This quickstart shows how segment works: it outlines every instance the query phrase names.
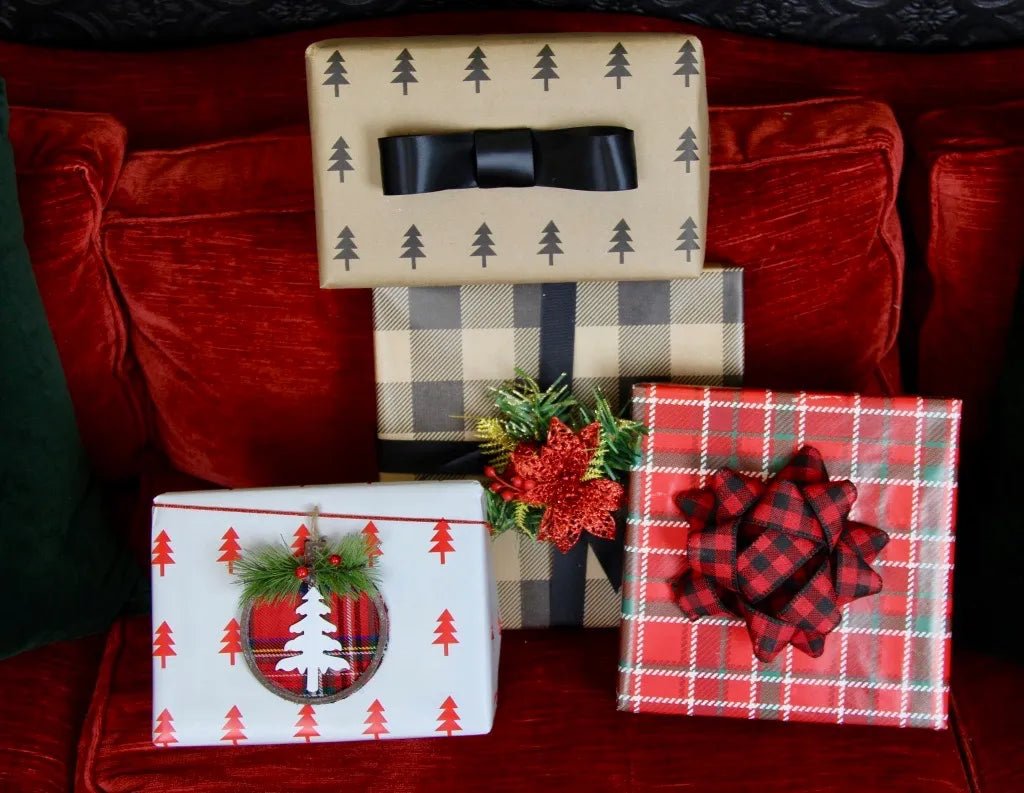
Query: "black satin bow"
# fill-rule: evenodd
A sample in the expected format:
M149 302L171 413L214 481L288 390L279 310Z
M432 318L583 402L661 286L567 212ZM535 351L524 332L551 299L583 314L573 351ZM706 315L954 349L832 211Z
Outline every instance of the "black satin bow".
M451 189L540 186L589 191L615 191L636 189L637 185L636 162L632 130L623 127L591 126L553 130L505 129L422 135L391 136L379 139L383 191L385 195L417 194Z

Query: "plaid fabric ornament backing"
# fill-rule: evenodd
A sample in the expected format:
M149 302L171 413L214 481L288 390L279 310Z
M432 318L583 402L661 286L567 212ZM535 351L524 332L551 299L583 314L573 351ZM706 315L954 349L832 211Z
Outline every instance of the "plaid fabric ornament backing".
M953 534L960 404L955 400L822 395L645 384L634 389L634 417L648 424L641 462L632 475L626 551L618 707L626 711L943 728L947 721ZM688 526L674 499L683 491L706 487L711 476L725 467L764 480L776 474L804 444L820 450L831 480L851 480L858 494L849 518L883 529L891 539L871 565L882 577L882 591L842 607L842 624L826 637L823 655L816 659L789 646L771 664L756 660L744 621L727 615L690 620L680 611L674 590L683 568Z

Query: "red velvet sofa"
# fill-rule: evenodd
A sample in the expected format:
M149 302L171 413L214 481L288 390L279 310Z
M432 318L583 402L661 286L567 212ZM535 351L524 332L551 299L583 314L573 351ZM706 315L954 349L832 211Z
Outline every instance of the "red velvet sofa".
M747 384L891 393L904 388L966 399L964 464L969 466L999 366L1024 249L1020 199L1024 178L1024 50L921 56L842 52L771 42L637 17L532 13L383 20L216 47L147 54L52 51L0 43L0 68L12 101L12 131L27 241L88 450L128 543L148 562L148 504L155 493L171 489L363 480L374 477L373 378L368 294L318 290L302 53L307 43L330 36L505 31L680 29L698 34L705 44L713 140L708 259L746 268ZM613 631L507 631L501 669L501 703L492 736L439 741L183 750L153 748L150 709L151 632L148 617L130 617L107 635L54 645L0 662L0 790L16 792L404 790L758 791L970 791L1004 793L1024 789L1024 686L1020 666L959 647L953 655L950 729L941 731L634 716L613 709L618 637ZM961 515L959 534L983 530Z

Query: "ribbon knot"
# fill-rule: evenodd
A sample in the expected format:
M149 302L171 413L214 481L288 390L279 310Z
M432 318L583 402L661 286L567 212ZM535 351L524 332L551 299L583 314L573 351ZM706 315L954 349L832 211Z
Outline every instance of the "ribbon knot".
M551 130L536 130L521 128L382 137L378 141L384 195L406 195L454 189L539 186L588 191L618 191L635 189L638 183L633 131L625 127L590 126Z
M830 481L821 455L815 448L806 445L767 483L725 468L713 475L707 488L680 493L676 503L690 524L685 568L675 587L679 606L690 619L731 613L746 620L756 657L769 663L790 643L813 658L822 655L826 635L840 624L842 606L857 598L876 594L882 587L882 579L869 565L890 539L882 530L848 519L858 493L848 480Z

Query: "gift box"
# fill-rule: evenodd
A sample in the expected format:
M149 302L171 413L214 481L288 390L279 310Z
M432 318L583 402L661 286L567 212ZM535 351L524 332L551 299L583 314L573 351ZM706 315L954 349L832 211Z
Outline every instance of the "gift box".
M947 719L952 561L960 404L957 400L805 394L648 384L635 388L633 412L651 428L630 485L618 706L623 711L943 728Z
M480 475L486 465L467 417L490 416L495 410L492 390L519 369L549 385L564 373L575 395L584 402L597 390L617 409L627 403L634 382L664 380L702 384L739 384L743 369L742 269L707 267L698 278L642 282L584 282L577 284L474 285L459 287L382 288L374 290L375 346L380 470L387 475L453 476ZM494 551L502 618L506 627L617 626L620 617L621 544L589 538L567 554L511 533L496 539Z
M470 735L490 732L496 704L500 632L482 489L475 481L242 490L165 494L153 505L153 741L158 746L234 745ZM264 593L285 586L289 593L276 599Z
M676 278L698 275L703 264L708 184L708 125L703 56L699 41L691 36L658 33L342 39L314 43L306 52L321 285L336 288L418 284L431 285Z

